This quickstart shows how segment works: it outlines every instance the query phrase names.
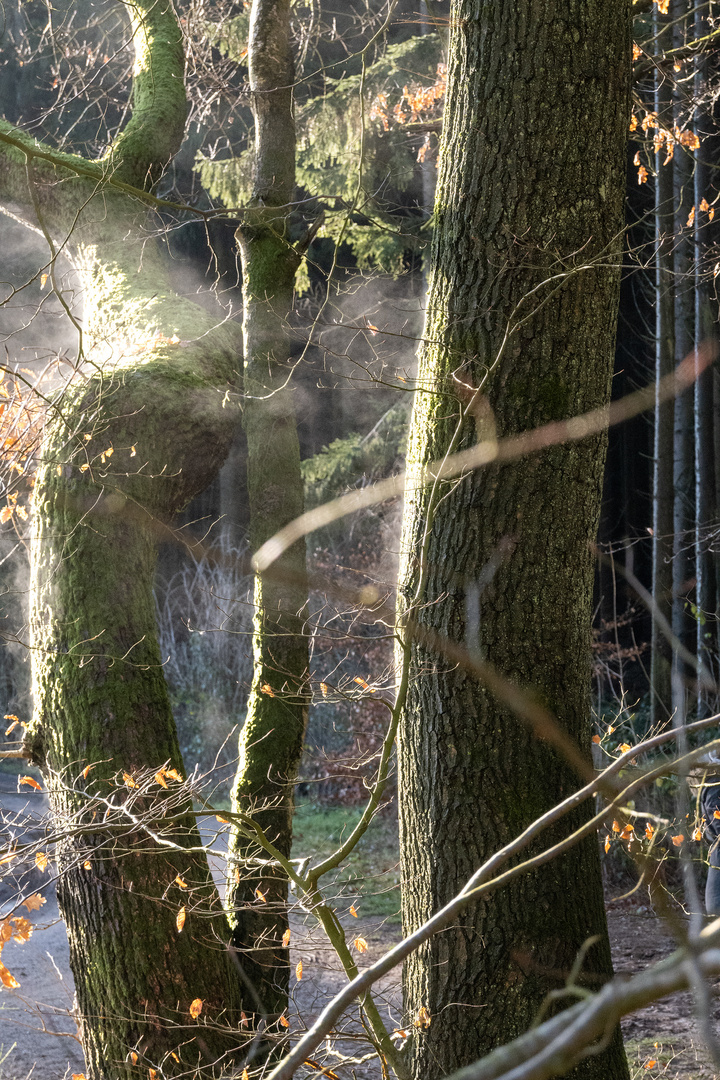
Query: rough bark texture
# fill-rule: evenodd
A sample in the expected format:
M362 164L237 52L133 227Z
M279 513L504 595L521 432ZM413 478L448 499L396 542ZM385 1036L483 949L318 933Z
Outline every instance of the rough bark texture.
M248 448L248 483L253 551L304 510L298 439L290 381L292 376L287 321L292 310L294 279L301 257L293 244L291 208L295 174L295 137L292 110L293 63L290 48L288 0L253 0L249 46L250 81L255 116L256 152L253 200L237 232L242 257L244 310L244 419ZM252 814L281 853L289 858L292 835L293 787L300 761L307 713L308 642L302 627L307 594L304 543L297 543L265 574L255 581L254 672L246 719L240 739L240 762L233 796L235 808ZM256 866L257 859L267 861L267 853L240 833L232 833L228 907L234 928L233 939L258 996L257 1007L272 1017L286 1009L290 958L281 940L287 927L287 877L279 867Z
M437 223L427 318L409 446L401 589L404 603L421 623L476 652L552 709L572 738L589 754L590 619L593 576L592 543L598 520L605 438L599 437L486 470L444 486L418 490L412 479L421 465L447 452L463 406L468 407L457 449L483 438L508 435L598 406L609 400L618 295L630 62L629 5L623 0L603 4L568 0L538 8L524 0L456 0L452 8L448 90L436 205ZM404 931L410 932L456 892L483 860L571 790L577 781L566 765L474 680L422 647L413 646L408 700L400 736L400 795ZM412 1039L413 1073L418 1078L449 1073L528 1029L547 991L563 983L584 941L597 934L583 966L593 986L611 973L596 841L592 840L558 861L469 909L455 928L435 938L407 964L404 983L409 1024L425 1006L433 1020ZM621 1080L628 1072L618 1033L604 1051L577 1068L574 1077Z
M0 197L30 226L43 231L53 252L61 246L82 280L83 295L82 371L50 410L35 486L32 561L33 689L36 709L26 747L45 775L57 828L58 897L67 925L87 1074L92 1080L126 1077L227 1070L237 1043L243 986L237 958L227 949L230 930L211 879L189 799L178 794L178 780L152 783L153 772L167 765L181 774L182 765L156 638L152 585L157 541L166 538L170 517L208 484L227 452L237 423L229 394L236 382L242 345L238 327L221 324L173 291L141 197L183 140L185 117L181 36L171 6L142 0L133 9L136 74L133 117L103 163L56 152L4 124L0 125ZM109 177L140 189L139 200L109 184ZM200 998L202 1013L193 1018L189 1006ZM176 923L180 908L185 908L185 926Z
M103 368L60 399L61 413L49 425L35 491L35 533L32 556L34 721L28 734L33 756L44 772L58 824L68 825L68 814L87 828L104 815L92 798L108 798L118 807L132 798L133 788L122 779L144 769L183 768L156 639L152 588L157 542L167 536L166 521L209 482L225 456L234 430L234 410L223 408L223 398L232 383L241 341L233 327L214 328L208 315L170 292L159 253L145 243L128 243L131 221L124 207L106 196L101 228L89 206L87 223L77 222L68 252L86 281L86 324ZM58 847L59 901L68 930L89 1077L104 1078L134 1073L129 1054L134 1051L145 1075L149 1066L171 1074L184 1067L213 1064L238 1041L234 1027L242 1004L237 968L226 947L229 933L187 800L166 819L162 807L167 794L159 784L131 807L135 815L150 814L154 828L182 849L168 854L130 819L75 837L72 827ZM204 1002L202 1021L193 1021L188 1008L196 997ZM181 934L175 918L183 905L188 915ZM188 890L172 883L180 874ZM176 1051L183 1065L166 1055Z

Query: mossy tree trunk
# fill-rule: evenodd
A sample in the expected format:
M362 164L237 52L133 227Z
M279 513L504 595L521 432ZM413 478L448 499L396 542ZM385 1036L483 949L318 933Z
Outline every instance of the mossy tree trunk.
M291 207L295 186L295 134L292 107L294 68L290 42L290 0L252 0L248 54L250 83L255 121L255 168L252 200L236 233L242 256L244 312L244 424L247 437L251 540L253 551L303 511L303 490L292 392L288 321L292 312L295 275L301 259L300 248L308 241ZM279 851L289 858L292 834L293 790L302 751L308 700L308 640L303 631L307 588L304 542L296 543L267 573L255 577L254 671L245 724L240 737L240 761L233 796L235 808L253 816ZM232 833L228 904L235 946L258 994L258 1007L272 1018L287 1006L289 955L282 941L287 925L287 877L279 867L270 865L267 854L241 832Z
M238 1044L244 989L238 962L228 947L230 929L210 875L189 799L173 779L155 783L154 772L167 765L181 776L183 768L157 644L152 589L157 540L166 539L171 516L207 485L225 457L236 427L232 398L242 346L239 328L218 321L173 291L143 198L181 143L186 113L182 36L171 6L143 0L132 8L136 57L132 117L103 162L92 162L45 147L3 122L0 126L0 198L31 227L42 229L54 251L62 247L81 278L84 298L82 373L50 409L35 484L32 553L32 644L35 715L27 733L27 752L44 773L57 828L58 898L67 928L88 1077L98 1079L227 1070ZM199 1017L189 1011L196 998L203 1003Z
M414 478L425 463L491 435L507 436L602 405L609 400L615 337L629 111L630 24L628 0L597 4L568 0L538 8L525 0L454 0L450 22L449 75L436 204L437 221L426 323L409 445L401 577L402 617L461 643L550 708L590 761L590 629L594 568L591 547L598 521L606 438L597 436L478 472L434 489L417 486ZM400 737L400 799L404 931L409 933L457 892L483 860L574 789L577 779L562 759L471 676L416 643ZM584 943L597 934L582 967L592 987L612 974L596 842L593 838L556 861L468 909L455 927L435 937L408 962L404 976L407 1024L428 1008L431 1025L419 1024L410 1046L414 1076L446 1075L528 1029L548 991L562 985ZM618 1031L605 1049L576 1069L574 1077L621 1080L629 1075Z

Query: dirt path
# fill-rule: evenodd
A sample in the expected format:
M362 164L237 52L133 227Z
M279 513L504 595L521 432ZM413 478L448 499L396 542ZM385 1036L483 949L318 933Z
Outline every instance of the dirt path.
M34 870L24 885L23 896L38 890L47 900L40 910L26 913L36 928L28 943L7 943L1 959L21 985L17 990L0 989L0 1080L63 1080L83 1071L83 1060L72 1015L73 982L68 963L68 947L63 922L59 919L52 881ZM660 1076L674 1080L719 1080L699 1039L689 994L678 995L625 1020L623 1027L634 1079ZM301 913L293 917L291 943L293 969L300 959L303 965L301 982L293 978L293 1004L290 1011L291 1031L296 1032L315 1015L343 984L345 979L331 950L310 927L311 919ZM631 974L668 955L675 947L657 918L644 906L628 903L609 906L609 924L617 973ZM367 941L369 948L358 960L374 960L397 939L399 928L361 919L347 928ZM42 800L25 797L8 790L9 778L0 777L0 800L5 820L4 831L12 830L12 819L29 803L41 829ZM399 973L394 973L378 986L381 1013L394 1030L400 1023ZM340 1047L344 1053L361 1054L367 1049L359 1041L358 1023L348 1020ZM11 883L6 876L0 884L0 914L7 914ZM376 1075L368 1066L356 1070L360 1080ZM220 877L222 861L215 858L213 870ZM720 1031L720 999L716 999L716 1019ZM350 1073L342 1069L343 1080Z

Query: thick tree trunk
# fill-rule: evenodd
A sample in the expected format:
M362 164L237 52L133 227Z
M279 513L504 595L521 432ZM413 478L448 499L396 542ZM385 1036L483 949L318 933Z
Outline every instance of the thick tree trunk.
M136 58L132 115L103 162L57 152L0 121L0 196L29 226L44 232L52 258L61 247L81 278L84 304L80 357L83 367L70 388L50 407L35 488L32 557L33 686L36 711L27 733L27 752L44 772L57 828L58 898L67 926L83 1044L90 1080L112 1080L116 1077L226 1072L246 1034L239 1027L245 996L239 961L228 947L230 929L211 878L188 796L162 767L183 773L156 637L152 588L157 541L167 539L170 517L209 483L228 451L237 422L232 393L237 381L242 342L235 324L219 325L208 313L174 292L142 201L183 139L186 114L182 33L171 5L139 0L130 13Z
M427 318L409 446L401 587L405 615L454 641L468 640L469 648L550 707L590 761L589 699L593 542L598 522L605 439L597 436L432 488L418 488L413 479L423 464L483 437L506 436L604 404L609 398L617 308L629 100L629 5L623 0L597 6L569 0L540 12L525 2L456 0L452 9L448 91L436 206L437 226ZM481 685L434 653L415 645L400 740L400 794L404 924L409 933L458 890L481 861L572 790L575 780L568 766ZM414 1076L442 1075L474 1060L528 1028L549 989L562 985L585 941L597 934L583 967L592 986L612 973L596 844L593 840L467 911L455 928L436 937L407 963L404 980L408 1024L420 1017L411 1048ZM576 1077L621 1080L628 1072L618 1032L604 1051L577 1068ZM479 595L479 607L468 617L465 598ZM421 1007L430 1011L431 1024L423 1029Z
M296 246L301 237L292 235L291 205L295 174L295 136L292 112L293 62L290 49L289 0L253 0L249 47L250 80L256 128L254 196L237 232L243 267L245 382L244 422L248 446L248 484L251 520L251 543L254 550L304 510L298 441L290 382L292 375L288 331L295 275L301 259ZM297 543L265 574L257 576L255 584L254 673L246 720L240 738L240 762L233 796L235 808L252 815L284 856L289 858L292 835L293 787L300 761L307 713L308 641L302 629L307 590L304 542ZM269 866L267 853L237 830L232 834L228 908L234 929L233 944L243 955L243 963L258 994L258 1007L272 1016L286 1009L290 958L282 941L287 925L287 877L279 867Z
M95 1080L148 1073L150 1067L169 1075L190 1069L227 1065L226 1054L238 1045L237 1024L243 1002L237 965L227 948L229 928L210 875L189 800L172 794L178 781L155 782L153 773L166 765L183 772L157 641L152 589L157 541L167 537L167 521L210 481L226 454L234 430L234 410L222 406L237 369L240 340L235 326L217 327L203 310L171 293L159 251L141 237L139 224L122 201L106 192L100 214L93 201L75 222L67 251L85 283L86 355L98 362L97 372L64 395L48 428L35 490L35 534L32 558L34 717L27 744L45 776L61 838L57 846L59 904L67 925L88 1075ZM191 1017L189 1005L198 998L204 1003L200 1019ZM176 917L185 908L186 924L179 931Z

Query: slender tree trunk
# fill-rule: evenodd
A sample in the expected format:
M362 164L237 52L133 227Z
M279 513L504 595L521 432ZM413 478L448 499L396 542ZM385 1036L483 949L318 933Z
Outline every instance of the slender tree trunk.
M695 509L694 457L694 393L692 387L676 397L674 412L674 471L672 626L674 636L689 650L694 650L695 636L689 603L695 587L693 548ZM683 146L677 145L673 161L675 224L674 256L675 338L675 364L681 362L694 349L694 276L692 272L692 231L687 222L694 200L694 188L692 174L693 157ZM687 0L676 0L672 6L673 24L673 45L679 49L686 45L688 8ZM686 682L693 675L675 651L672 666L678 677L673 680L674 693L680 693L686 698ZM684 96L679 88L675 91L675 125L682 126L686 118ZM673 699L673 707L685 715L686 703Z
M656 319L655 348L655 382L657 391L654 420L653 493L652 593L657 613L670 625L672 614L673 496L673 433L674 403L672 399L662 400L659 390L663 379L670 375L674 367L675 339L673 288L673 256L674 216L673 161L666 161L668 150L660 144L655 153L656 187L655 233ZM668 720L672 711L671 675L672 648L657 619L653 618L651 652L651 724L654 729ZM663 69L658 65L655 76L655 109L660 125L667 130L672 130L672 87ZM658 56L662 55L664 26L669 18L654 11L653 24Z
M292 106L294 71L289 32L290 0L253 0L249 46L250 83L255 117L255 171L253 199L237 232L243 263L245 389L244 420L248 446L248 481L251 521L251 542L254 550L304 510L298 441L290 382L292 376L288 332L295 275L301 257L297 246L308 239L292 232L291 204L295 180L295 136ZM289 857L292 834L293 788L301 756L307 712L308 642L302 623L308 594L303 542L295 544L267 573L255 578L254 675L245 723L240 740L240 763L233 795L235 808L251 813L283 855ZM243 955L243 964L257 992L259 1007L267 1014L280 1014L287 1005L289 958L282 941L287 925L287 878L280 868L266 865L268 856L238 830L232 835L228 906L234 927L233 944Z
M708 679L713 678L716 665L716 654L710 620L716 617L715 600L715 565L710 549L710 532L718 510L715 501L715 464L713 440L713 370L708 369L698 375L695 383L694 434L695 468L695 551L697 614L696 648L700 673ZM703 146L708 120L704 105L698 105L693 129L700 142L695 157L694 193L695 197L694 258L695 314L695 344L697 356L701 347L713 334L710 291L708 277L708 213L702 209L702 203L709 204L711 187L707 145ZM702 53L695 63L694 94L696 102L703 102L707 91L707 60ZM695 13L695 37L698 41L708 32L707 9L698 4ZM698 718L709 715L714 703L709 698L708 691L699 685L697 699Z
M481 438L510 435L551 420L570 417L609 401L618 297L629 100L630 43L629 5L623 0L593 6L571 0L540 11L523 0L456 0L452 7L448 89L436 203L437 224L427 316L409 445L401 581L403 617L450 639L480 655L550 708L590 760L590 624L594 570L591 544L596 535L606 439L598 437L488 469L436 488L419 488L414 478L425 463ZM409 933L458 890L481 861L571 791L576 781L567 765L475 680L424 647L414 645L400 741L400 797L404 929ZM584 943L598 935L583 964L593 986L612 973L595 839L466 911L455 927L433 939L409 961L403 975L408 1024L419 1021L410 1047L414 1074L418 1079L453 1071L528 1029L548 991L562 985ZM572 1076L612 1080L628 1077L618 1031L602 1052L579 1066ZM426 1029L421 1008L432 1016Z

